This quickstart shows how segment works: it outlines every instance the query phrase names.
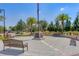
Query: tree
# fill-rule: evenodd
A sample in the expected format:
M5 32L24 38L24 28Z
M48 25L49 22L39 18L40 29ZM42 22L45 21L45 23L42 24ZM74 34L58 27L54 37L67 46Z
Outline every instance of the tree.
M0 16L0 21L3 21L4 17L5 16Z
M0 32L3 32L4 28L3 26L0 26Z
M66 20L65 29L66 31L70 31L71 29L71 21L70 20Z
M75 25L71 24L71 31L74 31L74 26Z
M30 31L32 35L32 25L36 23L36 19L33 17L28 17L27 20L27 24L30 30Z
M74 30L75 30L79 31L79 14L78 14L74 22L74 26L73 24Z
M33 32L37 31L37 27L36 26L32 26L32 32Z
M0 31L1 33L4 29L4 27L0 26ZM0 21L3 21L4 17L2 16L0 16Z
M61 31L59 20L56 20L55 23L55 31Z
M40 20L39 23L43 31L46 31L47 29L47 25L48 25L47 21L43 20Z
M23 22L21 18L20 21L19 20L17 24L14 28L16 27L16 29L18 32L22 32L26 29L26 25L24 21Z
M49 26L48 24L48 31L54 31L54 27L53 22L50 22Z
M9 26L9 29L12 31L16 31L16 26Z
M64 30L64 22L65 20L69 20L70 18L67 14L61 13L63 14L59 14L57 17L58 20L61 21L62 29L62 34Z

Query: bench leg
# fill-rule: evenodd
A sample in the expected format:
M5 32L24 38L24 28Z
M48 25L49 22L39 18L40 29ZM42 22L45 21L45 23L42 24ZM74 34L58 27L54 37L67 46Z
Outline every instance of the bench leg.
M27 52L28 50L28 45L27 47Z
M24 49L23 47L23 51L24 53Z
M3 46L3 51L5 51L5 46Z
M28 43L27 45L27 52L28 50Z

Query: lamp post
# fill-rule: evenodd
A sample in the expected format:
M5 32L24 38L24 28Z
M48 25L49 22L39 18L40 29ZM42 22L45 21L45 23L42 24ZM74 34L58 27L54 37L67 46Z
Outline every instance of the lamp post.
M4 23L4 38L5 36L5 10L4 9L0 9L0 13L4 14L2 16L4 20L3 25Z

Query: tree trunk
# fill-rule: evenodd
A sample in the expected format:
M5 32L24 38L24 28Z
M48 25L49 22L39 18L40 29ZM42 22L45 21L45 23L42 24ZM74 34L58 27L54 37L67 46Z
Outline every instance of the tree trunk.
M62 34L64 31L64 21L62 21Z
M32 24L30 30L31 28L31 36L32 34Z

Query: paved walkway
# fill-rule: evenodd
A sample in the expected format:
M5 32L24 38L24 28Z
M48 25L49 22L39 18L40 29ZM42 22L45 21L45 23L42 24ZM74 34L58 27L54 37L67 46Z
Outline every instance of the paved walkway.
M27 41L29 45L29 50L27 51L25 47L25 51L23 54L22 49L16 48L7 48L6 51L2 51L3 45L2 41L0 41L0 55L4 55L2 56L7 55L19 56L23 55L21 56L61 56L74 55L79 55L79 43L77 40L77 46L76 47L72 46L69 46L70 42L70 39L69 38L59 37L48 36L44 36L45 39L43 40L32 40L33 37L31 36L29 36L25 37L16 37L16 39L23 40L25 44Z

